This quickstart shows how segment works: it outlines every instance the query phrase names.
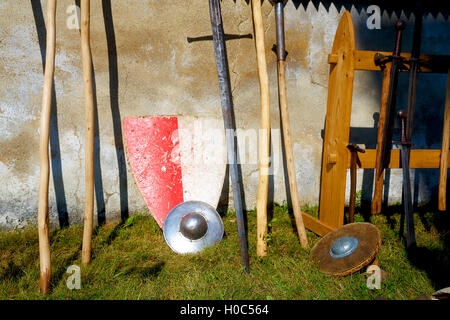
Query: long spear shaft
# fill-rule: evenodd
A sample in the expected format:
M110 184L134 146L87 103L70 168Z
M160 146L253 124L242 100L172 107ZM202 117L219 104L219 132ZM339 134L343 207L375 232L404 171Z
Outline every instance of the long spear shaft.
M48 153L49 139L50 119L52 99L52 90L54 73L55 57L56 29L56 25L55 21L56 15L56 0L47 0L47 25L46 42L47 40L44 79L40 125L40 173L38 203L38 228L39 246L40 268L40 292L46 294L50 293L51 287L51 263L50 254L49 231L48 197L49 179L49 157Z
M91 252L93 225L94 195L94 138L95 140L94 129L95 125L94 120L94 108L92 78L92 60L90 44L90 0L81 0L81 45L83 72L85 115L86 136L85 139L85 199L84 222L82 249L82 264L85 265L89 264L91 260Z
M291 138L289 115L287 100L286 78L285 74L286 70L286 55L285 46L284 23L284 0L277 0L275 3L276 31L278 70L278 90L283 132L283 137L285 148L287 170L288 172L289 187L292 201L293 210L297 231L301 245L306 249L308 246L308 242L304 224L303 221L299 198L294 161L293 148Z
M240 186L235 143L235 130L233 122L233 113L231 87L230 83L223 27L219 0L210 0L209 3L212 31L218 76L222 107L227 146L227 155L232 183L234 205L236 214L242 264L244 271L249 272L249 260L246 233L243 217L243 209Z

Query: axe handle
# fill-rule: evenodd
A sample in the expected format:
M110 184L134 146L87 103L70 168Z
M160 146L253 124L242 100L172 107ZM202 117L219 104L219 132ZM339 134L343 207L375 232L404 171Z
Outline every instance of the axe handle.
M445 106L443 134L441 155L440 164L439 194L439 210L444 211L446 210L446 199L447 179L448 163L448 159L450 136L450 70L449 68L448 75Z
M354 220L354 215L356 203L356 178L357 155L356 151L352 151L354 152L351 152L350 171L351 184L350 185L350 192L349 211L349 215L348 222L353 224Z
M261 113L259 139L258 145L259 151L259 183L258 187L256 208L257 214L257 256L265 256L267 253L266 235L267 231L267 212L269 168L270 144L270 99L269 84L265 52L264 29L261 8L261 0L252 0L252 12L254 27L256 50L258 70L260 86L260 107Z
M85 118L85 195L84 224L82 250L82 264L85 265L91 262L91 244L93 225L94 195L94 117L93 87L92 86L92 61L90 45L90 0L81 0L81 46L83 74L84 92Z
M302 216L302 214L298 192L292 144L291 137L289 115L287 101L287 96L285 72L286 68L286 61L282 60L278 60L278 89L282 123L287 167L289 183L289 186L292 202L295 221L298 234L301 244L304 248L308 248L308 242Z
M40 292L45 294L50 293L51 269L50 255L49 232L48 199L49 175L49 154L48 154L50 121L52 98L52 90L54 71L55 53L56 31L55 21L56 13L56 0L47 0L47 7L46 11L47 15L46 38L46 53L42 102L40 125L40 175L38 201L38 229L39 245L40 267Z

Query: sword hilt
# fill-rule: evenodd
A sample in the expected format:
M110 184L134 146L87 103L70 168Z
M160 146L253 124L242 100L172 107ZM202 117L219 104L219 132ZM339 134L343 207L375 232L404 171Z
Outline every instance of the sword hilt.
M395 25L395 27L397 31L396 42L394 51L393 55L395 56L399 56L401 51L401 45L403 30L404 30L406 26L406 22L402 20L398 20Z
M392 55L385 55L380 53L376 53L374 57L374 62L376 66L384 67L386 63L396 60L400 62L401 62L399 67L404 68L403 61L405 61L404 57L400 56L401 49L401 45L403 30L404 30L406 26L406 22L402 20L398 20L396 24L395 25L396 30L397 30L395 47Z

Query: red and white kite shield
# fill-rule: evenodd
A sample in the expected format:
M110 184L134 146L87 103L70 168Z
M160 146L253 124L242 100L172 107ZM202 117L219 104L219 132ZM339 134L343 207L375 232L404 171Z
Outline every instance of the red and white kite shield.
M226 168L226 148L223 121L209 118L184 116L153 116L151 117L133 117L124 119L124 131L129 162L138 186L149 209L158 224L162 228L166 216L173 207L182 202L192 200L203 201L216 208L222 191Z

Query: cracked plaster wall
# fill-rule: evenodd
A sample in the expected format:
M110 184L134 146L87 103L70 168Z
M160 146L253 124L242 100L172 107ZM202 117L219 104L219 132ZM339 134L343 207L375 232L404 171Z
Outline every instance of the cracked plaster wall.
M120 217L124 191L129 212L148 211L136 185L127 161L120 157L120 121L129 116L162 115L190 115L222 118L212 40L188 42L187 37L211 36L208 1L160 1L152 0L122 1L112 0L111 5L112 21L103 19L108 10L100 1L91 1L91 41L95 78L99 134L97 138L100 175L96 181L102 183L96 198L103 203L107 222ZM3 0L0 4L0 100L0 227L17 227L36 222L39 169L39 124L43 77L42 54L38 34L46 36L42 28L37 30L37 8L41 7L45 19L45 1ZM345 8L310 4L297 7L289 0L285 8L287 61L287 86L296 169L301 202L313 205L318 203L322 149L321 133L325 119L329 67L327 60L339 20ZM55 147L51 151L53 170L50 179L50 220L53 226L58 224L58 212L67 211L70 223L82 222L84 194L84 112L79 30L67 28L68 8L76 1L59 0L57 10L57 39L55 81L57 118L53 118L52 136ZM241 157L245 157L242 166L247 209L254 209L258 182L255 132L259 127L259 88L254 44L252 19L250 5L243 0L225 0L221 2L225 33L245 36L227 41L227 47L235 113ZM271 199L280 203L287 199L281 156L280 123L277 95L276 72L276 55L270 50L275 42L274 9L267 0L263 2L263 11L266 39L266 51L271 89L271 114L274 167L270 190ZM352 139L371 148L376 135L373 114L379 111L380 75L358 72L355 77L352 126L361 130L352 131ZM418 145L430 148L440 148L440 135L446 76L432 75L420 85L425 97L418 101L419 116L437 124L432 131L422 124L417 125ZM358 49L392 51L393 25L396 17L384 11L380 30L368 30L366 26L367 12L352 8ZM448 19L428 16L424 23L424 52L442 54L450 52ZM415 183L416 201L428 201L436 195L437 170L417 170ZM358 189L363 189L363 200L371 198L373 170L358 171ZM398 202L401 197L401 172L393 169L390 176L389 202ZM405 48L411 46L412 26L410 22L405 34ZM126 177L119 177L120 164L126 164ZM110 50L114 42L117 53L116 62ZM401 86L407 86L407 77L401 77ZM114 63L117 63L117 82L114 78ZM403 17L412 23L414 17ZM231 188L229 198L232 206Z

